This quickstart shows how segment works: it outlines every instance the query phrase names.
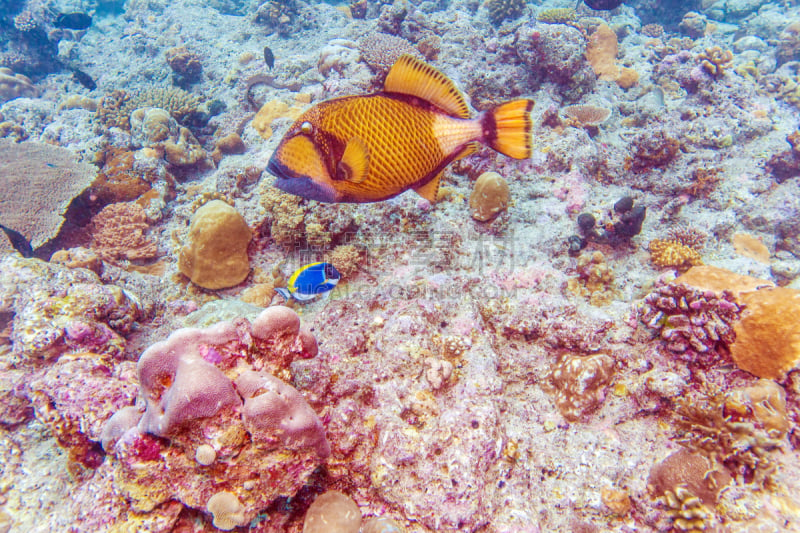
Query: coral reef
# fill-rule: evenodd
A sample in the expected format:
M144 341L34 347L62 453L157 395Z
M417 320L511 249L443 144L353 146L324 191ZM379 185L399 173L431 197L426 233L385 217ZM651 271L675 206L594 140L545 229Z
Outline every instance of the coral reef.
M287 308L274 307L265 310L251 323L244 319L220 323L205 329L183 329L173 332L167 340L153 345L142 354L137 367L141 398L147 410L143 413L133 406L120 410L106 423L102 438L104 449L113 455L114 484L140 512L147 512L171 498L179 499L186 506L210 512L217 527L229 529L249 522L278 496L295 494L329 451L321 421L296 390L268 372L272 370L288 373L291 360L316 356L317 347L312 335L301 327L297 315ZM197 466L201 446L211 446L215 452L212 464ZM221 491L217 476L226 489Z
M705 71L715 78L719 78L723 76L727 67L729 66L733 59L733 53L728 50L724 50L718 46L705 49L705 51L698 55L697 59Z
M240 214L231 206L221 200L212 200L198 209L193 216L188 236L188 243L180 251L178 264L179 270L196 284L207 289L218 289L230 287L238 284L246 278L250 271L250 265L247 253L247 247L252 237L252 232Z
M519 17L524 11L526 3L522 0L486 0L486 7L489 14L489 18L493 23L498 24L506 20Z
M684 244L677 240L654 239L649 243L650 259L655 266L681 269L685 269L702 264L702 260L699 253L693 248Z

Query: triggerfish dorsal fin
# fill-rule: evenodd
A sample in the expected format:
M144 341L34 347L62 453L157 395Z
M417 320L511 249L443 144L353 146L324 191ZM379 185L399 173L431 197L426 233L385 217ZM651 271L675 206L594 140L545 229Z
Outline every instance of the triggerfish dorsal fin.
M443 171L438 173L435 177L419 187L414 188L414 191L432 204L436 203L438 199L440 184L443 173Z
M337 166L335 179L346 180L356 184L362 183L368 177L369 163L369 149L362 139L358 137L353 137L347 143L341 158Z
M465 119L470 117L469 109L463 95L449 78L436 69L406 53L398 59L391 68L384 83L384 90L389 93L399 93L414 96L429 102L452 116Z

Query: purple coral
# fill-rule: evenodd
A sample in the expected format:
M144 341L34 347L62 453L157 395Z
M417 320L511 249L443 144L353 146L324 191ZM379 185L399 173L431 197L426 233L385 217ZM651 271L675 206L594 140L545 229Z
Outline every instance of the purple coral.
M671 283L657 288L645 298L644 306L641 312L641 320L650 328L658 330L668 349L676 354L713 353L719 343L730 344L735 338L733 324L738 318L742 308L735 302L732 294L727 291L717 294L712 291L702 291L681 283Z

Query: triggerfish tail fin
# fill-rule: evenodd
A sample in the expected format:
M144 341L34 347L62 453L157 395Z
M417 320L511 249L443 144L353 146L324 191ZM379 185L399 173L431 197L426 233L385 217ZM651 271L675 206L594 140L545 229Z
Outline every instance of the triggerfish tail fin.
M531 137L532 123L530 113L534 105L534 101L529 99L520 99L504 103L485 113L482 118L482 124L485 137L483 141L495 150L503 154L516 159L526 159L531 156L532 148L532 141Z

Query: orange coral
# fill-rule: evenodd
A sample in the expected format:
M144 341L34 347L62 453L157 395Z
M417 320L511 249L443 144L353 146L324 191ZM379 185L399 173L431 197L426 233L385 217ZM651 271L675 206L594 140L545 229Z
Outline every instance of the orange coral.
M800 322L797 318L800 314L800 290L785 288L769 288L738 295L746 307L739 322L735 324L736 341L730 346L732 358L738 367L758 377L779 380L784 379L787 372L797 367L800 362Z
M103 154L104 164L91 187L90 192L94 200L101 204L121 202L127 202L135 199L151 189L149 181L155 177L145 172L139 172L134 169L135 157L133 152L115 148L111 148Z
M651 256L651 262L658 267L663 267L686 268L702 264L702 261L697 251L675 240L654 239L649 245L649 249Z
M749 234L743 233L738 233L733 236L732 240L734 248L737 254L750 258L765 264L770 264L770 251L760 239Z
M156 244L144 235L144 231L149 227L142 207L134 203L116 203L107 206L92 218L92 249L104 260L113 263L121 259L128 260L134 260L151 259L157 256L158 250Z
M586 57L596 74L601 80L614 81L621 87L625 89L629 88L638 82L638 74L635 70L625 67L620 67L616 60L618 49L618 41L616 33L607 25L603 23L589 36L586 53Z
M772 282L749 276L740 275L725 269L707 265L693 266L688 271L677 278L674 283L682 283L701 290L719 293L726 290L731 292L736 296L742 293L756 290L761 287L774 286Z

